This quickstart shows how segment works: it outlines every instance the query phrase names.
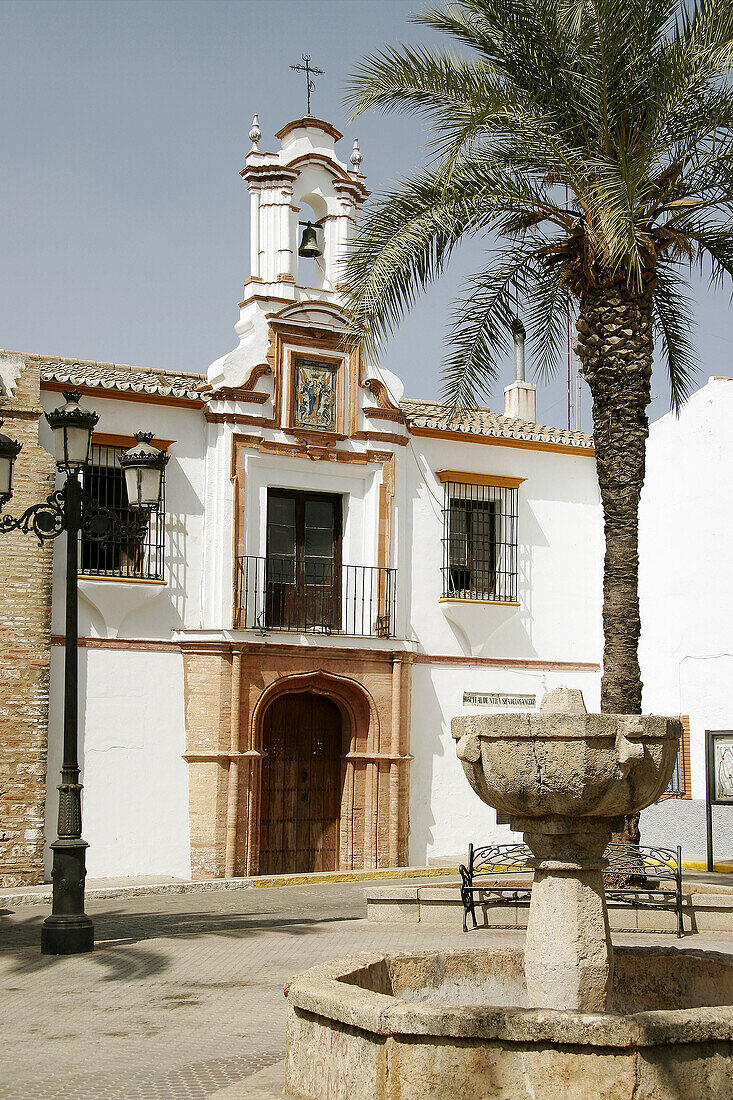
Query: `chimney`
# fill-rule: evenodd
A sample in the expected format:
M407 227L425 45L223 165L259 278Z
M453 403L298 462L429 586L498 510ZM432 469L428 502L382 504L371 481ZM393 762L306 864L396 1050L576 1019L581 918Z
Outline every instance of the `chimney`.
M536 422L536 388L534 384L527 383L525 379L525 344L526 332L522 322L517 316L511 324L514 341L515 365L515 382L504 389L505 402L504 415L507 417Z

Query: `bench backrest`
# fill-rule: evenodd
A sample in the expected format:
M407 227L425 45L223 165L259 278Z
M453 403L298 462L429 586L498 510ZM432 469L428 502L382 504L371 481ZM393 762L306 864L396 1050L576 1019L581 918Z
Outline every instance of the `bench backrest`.
M604 853L609 862L608 870L621 874L636 875L642 874L647 877L679 879L681 872L681 855L679 847L676 851L664 848L610 843ZM531 850L524 844L518 843L513 845L490 845L479 847L469 846L467 869L470 874L495 874L500 875L533 871Z
M610 843L607 848L605 854L609 861L609 870L617 873L632 875L642 873L648 877L677 879L681 872L681 854L679 849L675 851L659 847L651 847L628 844L618 844Z
M531 864L533 857L529 848L523 842L513 845L490 845L476 848L472 845L469 846L468 870L475 874L509 874L513 872L532 872L533 868Z

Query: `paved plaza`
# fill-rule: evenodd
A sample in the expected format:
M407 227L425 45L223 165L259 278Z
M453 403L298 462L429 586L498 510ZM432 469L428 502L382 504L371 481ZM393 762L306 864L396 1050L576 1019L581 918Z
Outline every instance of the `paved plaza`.
M270 1098L282 1095L285 1042L284 982L312 964L356 951L513 942L522 933L477 931L466 937L437 926L376 924L365 921L364 882L93 900L87 907L95 922L97 948L92 955L52 958L39 954L40 924L50 910L45 904L0 909L0 993L3 1009L0 1086L1 1100L132 1100ZM733 936L689 935L680 945L733 952ZM673 936L618 936L618 942L680 944Z

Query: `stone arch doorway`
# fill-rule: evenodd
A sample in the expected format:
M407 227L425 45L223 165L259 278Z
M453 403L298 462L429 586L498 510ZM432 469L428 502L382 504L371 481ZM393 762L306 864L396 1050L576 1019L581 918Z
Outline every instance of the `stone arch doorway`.
M263 753L260 794L260 825L259 874L279 874L337 870L339 866L339 830L343 784L344 723L341 708L327 696L309 691L279 693L270 703L262 716L261 743Z

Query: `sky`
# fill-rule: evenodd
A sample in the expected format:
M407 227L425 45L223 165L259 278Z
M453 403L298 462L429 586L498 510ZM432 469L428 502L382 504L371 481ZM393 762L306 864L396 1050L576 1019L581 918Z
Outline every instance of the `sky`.
M275 131L305 113L304 77L288 68L306 52L324 73L313 92L312 111L345 131L337 150L345 162L355 136L359 137L368 187L375 193L424 160L428 135L416 118L367 113L347 127L345 83L362 56L389 43L427 41L430 32L407 21L423 4L401 0L55 0L0 0L0 346L5 349L200 372L237 343L233 331L248 269L248 199L239 173L250 144L247 136L254 112L259 112L263 149L276 150ZM450 303L482 251L473 243L419 303L386 347L382 362L403 379L406 396L438 399ZM698 278L694 285L702 384L710 374L732 374L733 332L728 292L711 293ZM538 387L538 420L565 427L567 391L561 378ZM651 416L654 420L669 409L663 367L656 370ZM502 387L512 379L507 361L490 406L502 411ZM582 426L590 431L590 397L584 387Z

